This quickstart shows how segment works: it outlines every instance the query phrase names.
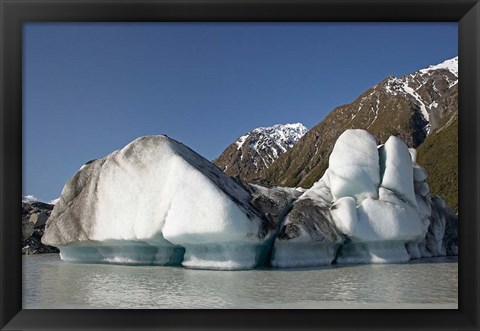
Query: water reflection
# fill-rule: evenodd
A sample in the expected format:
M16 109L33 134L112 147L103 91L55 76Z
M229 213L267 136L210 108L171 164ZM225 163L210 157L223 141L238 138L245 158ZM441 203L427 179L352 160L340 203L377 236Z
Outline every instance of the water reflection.
M380 303L384 306L406 303L440 303L445 304L458 302L458 266L456 258L430 259L422 263L414 262L402 264L338 266L308 269L268 269L230 272L224 271L194 270L176 267L103 265L99 264L73 264L60 261L57 254L23 256L23 300L24 308L237 308L293 308L314 306L322 302L326 308L333 307L340 308L349 303Z

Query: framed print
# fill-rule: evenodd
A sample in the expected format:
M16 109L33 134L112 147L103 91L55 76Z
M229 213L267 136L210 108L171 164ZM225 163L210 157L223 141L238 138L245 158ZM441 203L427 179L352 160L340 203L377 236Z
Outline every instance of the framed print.
M477 1L228 1L93 1L1 0L0 216L1 254L0 324L3 329L413 329L478 330L479 276L478 173L479 123L480 6Z

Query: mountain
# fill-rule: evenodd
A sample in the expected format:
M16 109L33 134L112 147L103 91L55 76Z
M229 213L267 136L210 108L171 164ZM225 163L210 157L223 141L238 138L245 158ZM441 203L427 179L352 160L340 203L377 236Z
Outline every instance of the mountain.
M45 203L50 205L54 205L58 202L59 198L54 199L47 202L45 202L41 200L34 195L22 195L22 202L25 203L32 203L36 202Z
M276 159L294 146L297 142L307 131L306 127L299 123L293 124L278 124L271 127L260 127L253 130L238 138L235 142L228 146L218 158L212 162L230 176L237 176L243 180L250 181L259 178L261 172L269 167Z
M351 103L337 107L331 112L318 124L303 136L294 147L282 155L261 175L274 185L309 188L323 175L328 165L328 159L337 138L347 129L365 129L378 139L377 143L383 143L392 135L398 136L406 142L408 146L416 148L422 144L430 132L436 132L458 113L458 56L441 63L401 77L390 76L366 91ZM431 169L426 169L432 173Z
M22 195L22 202L25 203L29 203L38 202L40 201L36 196L32 195Z

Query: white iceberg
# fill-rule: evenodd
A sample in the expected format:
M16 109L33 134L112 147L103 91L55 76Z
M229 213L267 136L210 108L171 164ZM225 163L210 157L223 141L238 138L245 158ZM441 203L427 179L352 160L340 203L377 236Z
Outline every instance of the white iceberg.
M372 155L379 153L378 164L371 164L371 169L379 174L380 182L373 195L369 189L370 196L362 200L358 199L359 193L335 201L332 207L332 216L337 226L347 236L348 240L341 248L336 259L337 263L378 263L407 261L409 256L405 247L406 243L419 240L424 234L415 196L413 181L413 171L412 156L404 142L398 138L393 136L388 139L386 143L378 148L367 142L375 139L367 132L362 130L347 130L339 138L334 148L334 152L339 141L355 141L356 145L352 143L351 149L364 151L369 159L373 159ZM346 148L342 157L334 162L339 166L355 168L355 163L347 156L360 157ZM349 185L356 188L355 177ZM332 152L330 163L336 155ZM359 171L352 168L351 173ZM331 181L333 191L335 183ZM364 139L357 138L365 135ZM360 181L365 182L363 177Z
M251 184L247 185L230 178L214 165L184 145L165 136L153 136L140 138L101 159L91 161L84 165L66 185L47 222L42 242L59 248L61 259L73 262L174 265L196 268L228 270L247 269L267 264L277 267L301 267L327 265L333 263L379 263L402 262L412 258L458 254L457 228L458 218L440 198L429 196L426 171L416 163L416 152L397 137L390 137L384 145L377 146L374 137L364 130L347 130L338 139L330 156L328 168L322 178L308 190L289 188L267 188Z
M274 230L250 204L251 195L233 180L208 161L182 144L165 136L150 136L140 138L103 158L84 165L65 186L48 222L42 242L59 247L62 259L77 262L103 262L141 264L180 264L191 268L236 269L252 268L264 262Z
M382 147L378 149L380 157L380 172L381 180L380 187L387 189L395 193L395 195L415 207L416 207L416 201L413 180L413 163L408 148L403 140L395 136L391 136Z
M332 195L335 200L348 196L360 201L367 197L378 198L378 187L380 183L379 162L379 155L377 151L377 146L375 138L363 130L347 130L337 140L329 159L329 168L328 176Z
M379 263L408 261L410 257L405 245L412 242L418 243L426 234L428 226L422 220L415 196L413 162L417 154L409 150L403 141L396 137L390 137L385 144L377 147L375 138L363 130L347 130L338 139L330 156L329 167L322 178L301 196L293 205L292 211L286 216L283 226L275 242L272 257L272 265L282 267L330 264L333 260L339 263Z

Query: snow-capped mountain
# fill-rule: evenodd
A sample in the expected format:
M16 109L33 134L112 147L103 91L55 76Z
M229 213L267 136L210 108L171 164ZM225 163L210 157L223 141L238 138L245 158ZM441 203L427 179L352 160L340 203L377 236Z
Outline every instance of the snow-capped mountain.
M457 83L458 81L458 56L451 59L446 60L443 62L439 64L435 65L430 65L428 68L422 69L419 71L423 74L427 73L431 73L435 71L435 70L444 69L450 71L456 78L457 76Z
M47 202L45 202L41 200L34 195L22 195L22 202L25 203L31 203L38 202L54 205L59 201L59 198L54 199Z
M25 203L29 203L41 201L35 196L33 195L22 195L22 202Z
M253 130L240 137L233 143L216 159L213 162L226 173L231 176L238 176L242 179L247 180L251 180L257 178L262 170L267 169L276 159L294 146L298 141L307 131L306 127L300 123L292 124L279 124L269 127L260 127Z
M423 117L428 123L426 128L427 132L440 126L440 120L450 114L445 114L445 108L443 103L446 101L443 97L448 95L452 88L457 86L458 82L458 56L436 65L432 65L415 73L398 78L392 76L388 78L384 85L385 90L392 95L402 94L406 97L413 99L416 104L419 108ZM447 107L450 111L457 108Z
M438 64L433 65L401 77L390 76L366 91L351 103L337 107L330 112L324 119L309 131L305 135L295 146L277 159L265 172L265 179L275 185L295 187L299 186L307 188L317 181L324 173L328 165L328 159L337 138L347 129L365 129L376 137L379 143L383 143L392 135L398 136L406 142L408 146L416 148L424 142L428 135L432 135L443 127L456 121L458 110L458 56ZM442 194L434 190L434 194ZM458 147L452 145L453 150Z

